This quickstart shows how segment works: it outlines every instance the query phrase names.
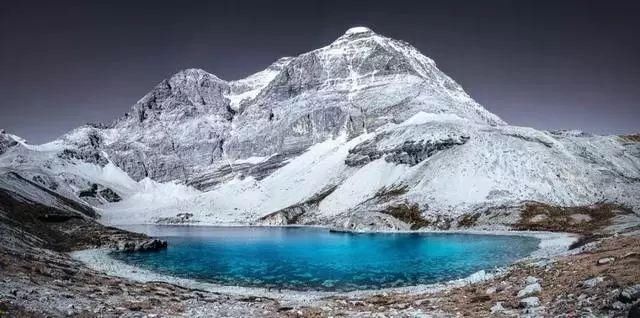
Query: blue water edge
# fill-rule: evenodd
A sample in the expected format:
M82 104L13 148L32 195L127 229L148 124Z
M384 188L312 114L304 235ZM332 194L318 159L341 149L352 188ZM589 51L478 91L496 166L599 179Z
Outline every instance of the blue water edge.
M178 226L142 226L128 229L146 233L169 241L168 249L162 251L129 253L113 252L112 257L132 265L169 275L226 285L299 290L344 291L397 287L440 282L462 278L480 270L487 270L510 264L536 250L539 240L533 237L445 233L394 233L364 234L336 233L322 228L268 227L200 227Z

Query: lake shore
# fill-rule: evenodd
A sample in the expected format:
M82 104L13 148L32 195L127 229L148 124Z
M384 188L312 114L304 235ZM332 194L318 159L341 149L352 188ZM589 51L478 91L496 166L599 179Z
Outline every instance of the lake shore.
M588 314L604 316L625 315L637 305L623 296L627 290L640 282L640 241L637 223L622 227L616 226L613 231L603 229L595 236L585 236L572 244L575 235L549 232L516 232L522 235L546 236L541 251L549 251L521 261L497 273L478 274L446 284L335 294L291 293L248 293L246 289L206 289L212 286L188 285L194 282L175 282L130 268L128 274L119 265L109 269L99 268L107 252L105 248L96 250L91 247L108 247L124 240L147 240L147 236L104 226L90 219L71 219L63 222L49 223L9 216L0 219L0 274L0 312L11 317L63 317L70 316L93 317L203 317L218 316L285 317L324 317L335 316L368 317L377 315L387 317L406 317L425 316L448 317L461 315L476 316L505 316L574 314L578 316ZM518 295L532 284L539 284L526 297ZM85 260L93 258L93 265L78 261L79 255ZM514 231L496 231L492 233L514 235ZM577 245L571 252L566 253L568 245ZM464 233L488 233L469 230ZM57 240L55 246L48 243L53 239ZM138 275L119 277L118 274ZM23 215L31 210L22 210Z
M504 267L489 271L482 270L466 277L446 282L422 285L352 291L348 292L302 291L253 287L227 286L170 276L153 272L124 263L109 256L111 249L91 249L72 252L71 257L83 263L90 268L107 274L140 282L159 281L175 284L182 287L191 288L217 293L271 298L289 302L302 303L335 296L346 297L360 297L383 293L430 293L490 279L507 271L509 267ZM453 233L475 234L527 236L539 239L538 249L528 256L517 262L531 262L542 259L572 253L568 247L579 238L576 234L568 233L520 231L451 230L453 231L390 231L378 232L374 231L362 232L354 232L354 234L375 233ZM144 234L151 234L155 236L159 234L152 231ZM212 226L216 228L221 226Z

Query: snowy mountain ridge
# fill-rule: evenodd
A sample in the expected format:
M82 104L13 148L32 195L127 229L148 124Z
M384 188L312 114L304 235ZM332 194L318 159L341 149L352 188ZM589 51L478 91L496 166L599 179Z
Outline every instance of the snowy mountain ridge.
M427 219L454 218L465 214L532 201L568 206L592 204L601 201L614 202L640 211L640 143L615 136L593 136L577 132L547 132L509 125L474 101L459 85L438 69L433 61L405 42L384 37L365 27L355 27L325 47L293 57L282 58L263 71L230 83L200 69L185 69L160 83L134 105L128 114L109 125L89 125L78 128L50 143L34 146L13 135L0 132L0 186L47 205L60 204L47 190L97 210L107 224L143 223L257 224L321 224L355 229L376 228L406 228L406 224L388 211L410 207Z

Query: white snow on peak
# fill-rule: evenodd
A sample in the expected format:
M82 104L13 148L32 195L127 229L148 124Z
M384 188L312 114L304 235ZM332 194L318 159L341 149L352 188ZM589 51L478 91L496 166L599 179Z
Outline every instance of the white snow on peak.
M372 30L366 27L362 26L356 26L358 27L353 27L349 29L345 32L346 35L362 33L374 32Z
M622 143L618 137L591 136L580 132L544 132L529 128L510 126L480 106L429 59L409 44L379 35L365 27L354 27L329 45L295 57L280 59L264 70L241 80L226 82L200 69L182 70L137 103L141 116L130 116L132 124L103 128L83 126L45 145L30 145L14 135L0 136L0 188L25 192L44 204L58 204L49 195L7 173L14 172L50 188L71 199L93 205L95 200L79 198L79 193L96 183L119 194L123 201L111 203L97 202L106 224L147 223L188 211L201 224L250 224L267 219L279 222L273 213L290 208L303 211L316 224L335 225L350 224L352 215L357 221L362 212L381 211L397 203L418 204L424 215L449 217L493 206L512 206L526 199L559 205L583 205L605 200L640 209L640 144ZM406 187L406 193L380 203L380 190ZM232 123L223 108L222 115L211 111L227 105L237 111ZM95 156L108 160L107 164L90 163ZM187 184L202 185L202 193ZM6 138L17 140L21 147Z
M196 80L204 78L210 78L219 81L223 81L219 77L206 71L202 69L196 68L187 68L189 69L184 69L174 74L169 80L177 81L183 78L186 78Z
M408 119L398 125L400 126L421 125L429 122L444 121L462 121L467 120L455 114L447 113L428 113L420 111Z
M256 97L280 72L292 59L291 57L283 57L275 62L266 69L239 80L229 82L232 90L224 96L229 99L231 108L237 111L241 103L246 100L250 100Z
M6 133L7 136L11 138L17 142L22 144L26 144L27 142L26 140L16 135L12 134Z

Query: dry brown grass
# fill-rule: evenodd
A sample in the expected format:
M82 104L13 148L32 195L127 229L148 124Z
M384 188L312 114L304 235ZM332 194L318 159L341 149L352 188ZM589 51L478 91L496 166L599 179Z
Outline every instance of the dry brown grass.
M405 202L398 205L390 206L385 210L381 212L388 214L402 221L411 225L411 230L416 230L428 225L429 225L429 221L423 218L418 204Z
M525 204L521 213L521 221L514 226L517 230L554 231L572 232L587 234L606 226L610 225L612 216L613 218L618 210L619 213L631 213L628 209L619 205L608 203L598 203L593 205L585 206L568 207L554 206L537 202L530 202ZM579 217L588 217L588 220L580 220Z
M640 143L640 134L635 134L631 135L623 135L619 136L621 139L627 142L631 142Z
M466 214L461 217L458 221L458 226L461 227L467 228L471 227L475 225L480 216L479 212L474 214Z

